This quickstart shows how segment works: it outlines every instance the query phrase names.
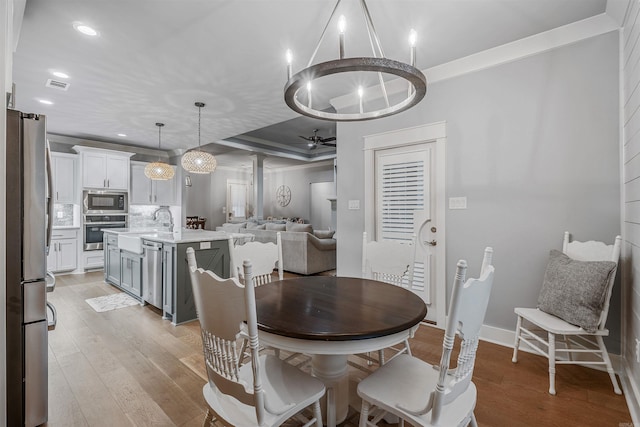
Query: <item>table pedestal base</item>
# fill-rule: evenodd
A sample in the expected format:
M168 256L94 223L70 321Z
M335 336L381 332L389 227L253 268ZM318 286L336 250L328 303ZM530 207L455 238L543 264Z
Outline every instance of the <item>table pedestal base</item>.
M348 367L347 362L347 355L313 355L312 360L312 374L323 382L327 390L326 397L321 403L323 414L325 414L325 422L328 427L334 427L339 423L346 419L348 411L349 389Z

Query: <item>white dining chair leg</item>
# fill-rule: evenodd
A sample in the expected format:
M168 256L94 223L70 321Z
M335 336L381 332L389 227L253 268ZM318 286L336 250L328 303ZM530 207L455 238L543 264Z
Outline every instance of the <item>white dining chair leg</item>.
M548 332L548 348L549 370L549 380L550 384L549 388L549 392L552 396L556 394L555 385L555 364L556 360L555 351L555 334Z
M367 427L368 416L369 410L370 405L368 401L362 400L362 404L360 413L359 426L360 427Z
M517 362L517 357L520 340L521 329L522 323L522 318L523 317L519 316L517 318L517 322L515 334L514 351L513 350L512 362L515 363Z
M566 335L562 335L564 344L566 350L571 350L570 340ZM573 361L573 352L571 351L566 351L569 361Z
M209 409L207 409L207 414L206 412L205 418L203 422L203 427L209 427L212 425L213 421L213 414L211 410Z
M596 336L596 340L602 354L602 357L605 363L614 388L614 392L619 395L623 394L622 393L615 375L615 371L613 369L612 364L604 343L602 336Z
M323 427L322 416L320 404L319 400L314 403L314 415L316 419L316 427Z
M473 427L478 427L477 421L475 417L475 415L472 411L470 422L470 426Z

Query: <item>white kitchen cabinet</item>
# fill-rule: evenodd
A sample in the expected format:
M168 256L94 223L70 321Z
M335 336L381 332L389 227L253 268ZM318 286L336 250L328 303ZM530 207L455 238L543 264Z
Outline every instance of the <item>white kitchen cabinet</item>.
M165 206L180 205L177 201L177 191L176 187L177 179L175 178L168 180L152 180L145 176L144 171L147 164L142 162L131 162L131 185L130 204L155 205L161 205Z
M133 153L128 153L116 151L96 149L74 145L73 149L81 154L82 174L82 182L84 188L93 188L128 191L129 182L129 160Z
M52 233L52 239L47 261L47 270L54 272L69 271L75 270L77 267L78 242L77 235L77 230L56 230L54 229Z
M53 188L52 195L54 203L67 204L77 203L76 180L77 156L68 154L51 152L51 158L52 174Z

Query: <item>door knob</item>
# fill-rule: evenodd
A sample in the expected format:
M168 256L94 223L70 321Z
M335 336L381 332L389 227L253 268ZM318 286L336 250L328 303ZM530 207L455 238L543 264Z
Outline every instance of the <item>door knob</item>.
M435 240L431 240L433 241L425 241L424 244L426 244L430 246L435 246L437 245L437 241Z

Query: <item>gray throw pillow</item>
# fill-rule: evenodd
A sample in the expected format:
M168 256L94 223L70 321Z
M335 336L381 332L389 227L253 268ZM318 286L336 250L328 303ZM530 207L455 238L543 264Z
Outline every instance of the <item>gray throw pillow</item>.
M287 222L285 226L286 226L286 231L299 232L305 232L312 233L313 229L311 224L302 224L291 222Z
M335 230L314 230L313 234L318 238L321 239L328 239L332 238L335 233Z
M286 227L286 225L285 224L281 224L267 223L266 226L266 230L277 231L285 231Z
M543 311L556 316L589 332L595 332L598 326L599 319L604 305L607 292L607 288L611 275L615 275L616 263L609 261L582 261L574 260L558 250L552 250L545 273L542 289L539 295L538 308Z

